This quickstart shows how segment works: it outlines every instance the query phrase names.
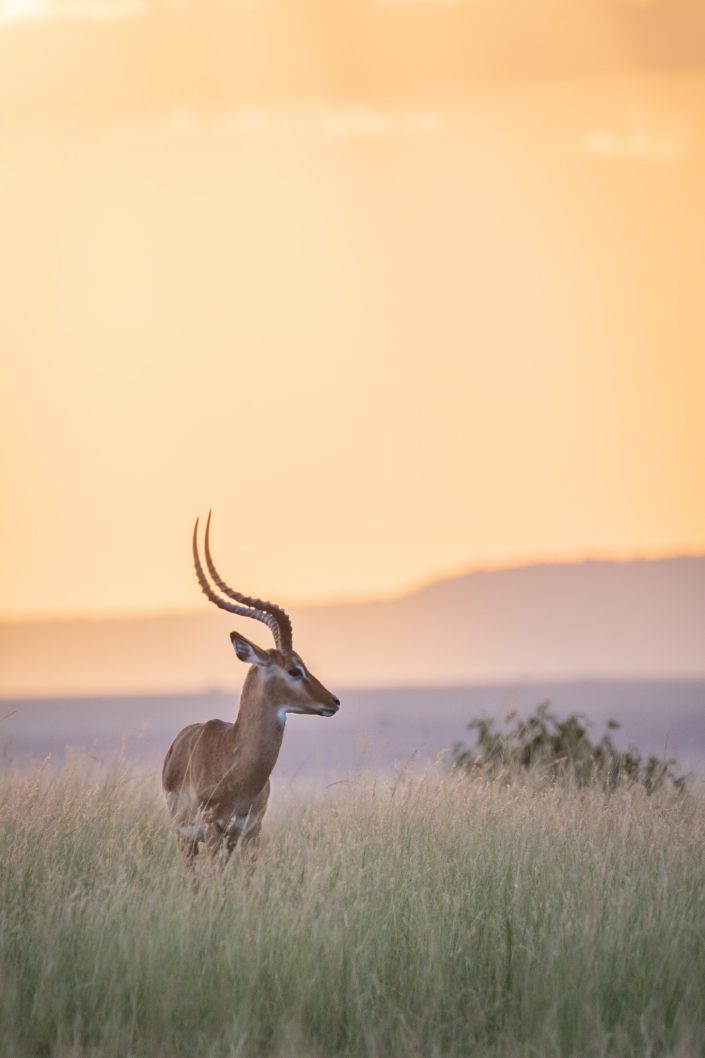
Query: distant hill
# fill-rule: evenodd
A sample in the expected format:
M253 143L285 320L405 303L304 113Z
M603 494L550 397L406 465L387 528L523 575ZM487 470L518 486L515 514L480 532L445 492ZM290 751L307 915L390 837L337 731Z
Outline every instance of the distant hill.
M634 562L591 561L574 564L547 564L470 574L437 583L392 601L305 607L293 611L295 643L314 671L336 687L600 678L700 678L705 676L705 556ZM149 618L0 623L0 696L194 691L237 686L244 671L234 656L226 633L237 626L262 644L268 642L265 628L218 612L204 603L203 613Z

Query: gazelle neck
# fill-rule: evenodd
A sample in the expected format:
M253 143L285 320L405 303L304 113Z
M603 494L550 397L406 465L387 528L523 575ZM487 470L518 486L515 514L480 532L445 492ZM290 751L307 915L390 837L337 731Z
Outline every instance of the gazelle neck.
M267 692L267 681L256 666L249 671L242 689L238 711L232 731L235 750L238 756L238 776L244 787L254 795L263 787L275 765L281 748L284 728L275 705Z

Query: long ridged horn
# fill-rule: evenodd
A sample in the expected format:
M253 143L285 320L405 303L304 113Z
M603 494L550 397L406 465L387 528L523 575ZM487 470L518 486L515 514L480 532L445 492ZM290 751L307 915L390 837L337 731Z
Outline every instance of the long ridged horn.
M288 646L284 646L287 638L282 636L282 630L275 614L262 608L269 605L235 592L222 582L219 577L214 576L215 582L228 596L246 605L235 605L222 598L214 591L207 578L199 557L197 535L199 519L197 519L194 527L192 547L194 564L198 581L201 589L208 599L221 609L239 616L249 617L259 621L266 625L271 631L278 649L291 649L291 625L287 615L282 612L288 623L289 634ZM207 537L206 538L206 555L209 556ZM209 570L212 563L208 562Z
M274 634L278 649L291 652L293 640L293 633L292 624L289 616L279 605L263 600L247 596L233 590L220 576L213 561L210 550L209 536L212 511L209 511L205 533L205 557L208 570L213 581L223 594L235 601L272 616L276 622L277 630Z

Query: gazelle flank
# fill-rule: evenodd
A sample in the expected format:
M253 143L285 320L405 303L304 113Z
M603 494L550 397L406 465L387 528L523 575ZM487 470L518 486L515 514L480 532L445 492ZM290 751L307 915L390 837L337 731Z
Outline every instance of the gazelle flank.
M338 711L340 702L308 669L299 654L293 650L291 619L278 605L238 593L222 580L212 560L209 537L211 517L209 513L204 539L205 571L200 558L198 546L198 519L193 532L193 558L198 582L205 596L220 608L234 614L258 620L269 628L274 638L275 648L264 649L234 630L229 636L238 659L250 665L241 693L239 708L234 723L215 720L189 725L177 734L166 755L161 778L169 811L176 826L177 836L190 862L197 855L199 843L204 841L211 856L221 851L228 855L239 841L251 846L259 836L270 792L270 776L279 755L288 712L330 717Z

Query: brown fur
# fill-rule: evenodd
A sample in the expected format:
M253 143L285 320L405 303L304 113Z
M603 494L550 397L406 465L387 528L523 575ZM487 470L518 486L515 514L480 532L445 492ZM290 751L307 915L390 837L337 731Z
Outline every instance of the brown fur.
M238 713L234 723L212 720L184 728L172 742L164 761L162 782L170 813L177 827L203 827L206 846L211 856L222 850L228 853L241 837L244 845L252 845L258 838L270 791L269 777L278 757L284 733L282 710L287 709L318 715L333 715L340 703L305 667L299 656L292 651L285 655L276 650L263 650L236 633L231 637L239 658L253 662L243 686ZM179 839L189 860L198 853L198 841L179 832ZM293 667L301 670L304 678L294 679L288 673Z

